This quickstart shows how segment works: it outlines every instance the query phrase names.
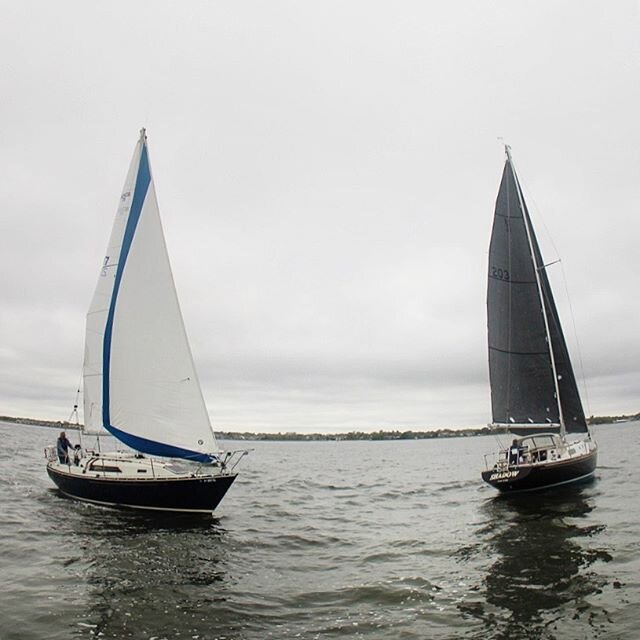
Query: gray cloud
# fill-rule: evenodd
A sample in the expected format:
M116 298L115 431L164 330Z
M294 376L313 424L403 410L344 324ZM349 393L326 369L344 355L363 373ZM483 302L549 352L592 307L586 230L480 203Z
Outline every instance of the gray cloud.
M502 167L501 135L510 142L547 261L563 257L550 271L572 350L577 352L571 316L575 318L591 413L636 412L640 362L637 240L640 231L639 18L635 3L455 3L436 7L428 3L225 3L190 2L187 7L161 2L90 4L69 1L54 4L3 3L0 46L3 69L3 99L0 103L0 270L0 412L55 418L67 418L80 374L84 320L139 127L148 126L152 165L174 273L192 346L214 422L231 427L302 430L481 424L490 419L486 359L485 271L493 204Z

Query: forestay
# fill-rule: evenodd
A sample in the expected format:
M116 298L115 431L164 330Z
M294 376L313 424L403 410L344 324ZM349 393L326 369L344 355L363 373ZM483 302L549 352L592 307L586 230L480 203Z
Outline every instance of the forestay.
M129 169L93 299L87 316L84 371L84 403L85 425L89 428L103 426L122 442L138 451L154 455L177 457L206 462L217 449L189 346L177 297L161 224L154 185L150 170L146 137L143 129Z

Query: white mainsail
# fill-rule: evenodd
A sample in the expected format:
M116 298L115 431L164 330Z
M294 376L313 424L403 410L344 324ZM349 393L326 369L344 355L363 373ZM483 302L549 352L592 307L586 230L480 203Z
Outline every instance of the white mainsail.
M144 453L206 461L218 450L193 362L176 293L160 219L153 180L151 175L145 133L142 129L127 176L95 293L87 316L84 369L84 413L86 428L104 427L125 444Z

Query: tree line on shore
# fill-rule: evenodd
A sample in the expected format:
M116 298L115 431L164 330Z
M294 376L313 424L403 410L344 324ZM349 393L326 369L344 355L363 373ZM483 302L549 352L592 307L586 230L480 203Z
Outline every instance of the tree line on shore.
M350 441L411 440L459 437L468 437L484 435L494 435L508 432L508 427L487 426L478 428L462 428L458 429L446 428L431 430L379 430L370 432L354 431L346 433L300 433L294 432L262 433L230 431L216 431L216 436L221 439L238 440L269 441ZM0 421L12 423L55 428L62 430L82 430L84 425L62 421L56 421L0 416ZM631 421L640 420L640 413L630 415L608 416L592 416L587 420L590 425L613 424Z

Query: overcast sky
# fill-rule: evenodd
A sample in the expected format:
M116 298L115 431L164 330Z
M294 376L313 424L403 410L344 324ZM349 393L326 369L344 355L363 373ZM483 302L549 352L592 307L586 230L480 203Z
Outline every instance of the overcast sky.
M640 4L632 1L512 1L422 2L330 1L34 2L0 1L0 414L68 419L81 373L85 320L139 128L147 126L151 163L177 288L209 411L216 429L330 431L482 425L490 421L486 333L486 271L493 207L505 157L499 137L510 143L546 261L563 260L549 269L578 378L586 384L585 412L597 415L640 411Z

